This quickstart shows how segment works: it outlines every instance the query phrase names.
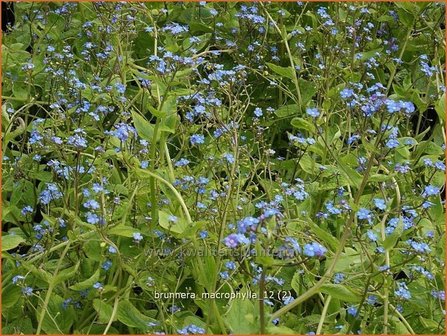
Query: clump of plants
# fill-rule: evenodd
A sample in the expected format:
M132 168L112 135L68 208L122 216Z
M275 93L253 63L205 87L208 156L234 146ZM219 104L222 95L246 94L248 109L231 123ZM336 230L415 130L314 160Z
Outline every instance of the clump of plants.
M4 334L148 334L279 334L439 334L444 332L445 180L445 5L440 3L308 3L204 3L87 3L15 3L15 23L2 37L2 325Z

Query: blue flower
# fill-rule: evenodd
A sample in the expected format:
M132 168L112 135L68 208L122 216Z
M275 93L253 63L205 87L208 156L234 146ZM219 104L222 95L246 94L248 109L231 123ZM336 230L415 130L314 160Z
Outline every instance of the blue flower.
M396 148L399 146L399 141L396 139L390 139L386 142L385 146L391 149Z
M255 116L259 118L262 117L263 113L262 109L258 107L254 110L254 112Z
M319 110L316 108L307 108L306 111L306 113L310 116L314 118L317 118L320 114Z
M375 234L372 230L368 230L366 236L367 234L368 239L373 242L376 242L378 238L376 234L376 232Z
M186 326L182 329L178 329L177 332L177 333L181 335L194 334L205 334L206 332L206 330L193 324L191 324Z
M33 292L33 288L32 288L28 286L27 286L23 288L22 289L22 293L26 296L31 296Z
M26 215L32 213L34 211L33 207L29 206L25 206L21 211L21 214L25 216Z
M234 261L228 261L225 263L225 267L230 270L234 270L236 269L236 265Z
M249 243L249 240L242 234L231 234L224 239L224 243L227 247L231 248L235 248L242 244L244 244L244 245Z
M186 32L188 32L189 29L187 25L181 25L177 23L173 22L173 23L167 25L162 28L162 31L167 32L169 32L175 35L180 34Z
M240 220L237 224L238 229L238 233L244 233L248 231L248 230L252 230L252 231L256 230L257 226L259 223L259 219L254 217L245 217L244 219Z
M358 308L354 306L349 306L347 310L347 313L352 316L356 316L358 311Z
M422 208L427 209L433 206L435 204L429 201L425 201L424 203L423 201Z
M352 135L352 136L348 138L347 143L349 145L350 145L355 142L359 140L360 139L360 135L356 134Z
M402 163L404 164L396 163L394 170L398 172L404 174L408 173L411 169L408 163Z
M103 285L99 282L96 282L93 286L93 288L101 290L103 289Z
M433 290L432 289L431 294L434 298L439 299L442 301L445 301L445 292L444 290L438 291Z
M39 196L39 199L42 204L47 205L51 202L51 201L60 199L63 196L56 184L52 183L48 183L46 186L46 189L43 190Z
M51 141L52 141L57 145L62 145L62 139L58 137L54 136L55 137L51 137Z
M12 279L12 283L14 284L16 284L20 281L25 279L25 277L20 275L16 275L18 276L14 276Z
M22 70L24 71L28 71L33 70L35 66L33 65L35 64L30 63L26 63L22 66Z
M384 210L386 209L386 205L385 200L384 200L380 198L375 198L374 201L375 207L379 209L380 210Z
M304 255L311 257L322 257L327 251L327 249L320 244L316 242L311 242L313 243L306 244L304 247L303 251Z
M86 215L86 219L87 223L92 224L98 224L100 220L100 217L96 214L89 212L87 212Z
M440 161L436 161L438 162L434 162L436 163L434 164L436 169L443 171L447 170L446 169L446 165L442 162Z
M67 144L71 145L79 149L87 148L88 144L86 139L82 136L78 134L76 134L67 138Z
M179 167L185 166L189 164L190 162L190 161L184 158L181 158L181 159L177 161L174 165L174 166Z
M397 290L395 290L394 294L399 298L406 300L412 299L411 298L411 294L408 289L407 285L403 282L399 282L398 284L397 282Z
M228 163L233 164L235 162L235 158L234 158L233 154L229 153L224 153L222 156Z
M112 264L112 261L108 260L106 260L102 265L101 267L103 267L101 268L107 271L111 268Z
M425 243L421 242L418 242L412 239L410 239L406 241L414 251L421 254L426 254L431 252L431 250L429 246Z
M346 88L344 89L340 92L341 99L345 99L349 98L354 95L354 91L352 89Z
M426 197L438 195L440 191L440 188L437 187L432 185L427 185L429 186L426 186L423 193L422 194L423 197Z
M88 209L93 209L95 210L100 208L100 204L95 200L91 199L92 200L86 200L88 201L84 202L83 206Z
M342 273L336 273L334 276L333 282L336 284L338 284L344 281L345 277L346 276Z
M115 125L115 129L111 134L116 137L122 142L124 142L128 139L131 134L136 134L136 133L135 129L131 126L125 123L119 123Z
M385 102L385 104L389 113L394 113L400 111L401 107L401 105L397 102L393 100L389 99L388 98Z
M286 243L291 246L292 250L293 251L288 250L291 252L296 253L301 253L301 248L298 242L292 237L286 237L285 240Z
M229 279L229 273L226 271L222 271L224 272L220 272L219 274L222 279L225 280Z
M325 205L327 210L329 213L330 214L337 215L341 214L341 210L338 208L334 207L333 202L331 201L327 201Z
M282 298L283 302L284 305L288 305L290 303L294 301L294 297L292 296L287 296Z
M123 94L125 93L126 86L124 84L120 83L116 83L115 86L116 89L118 93Z
M137 242L141 242L139 241L143 240L143 236L140 234L142 233L136 232L134 233L133 234L133 239Z
M205 137L201 134L195 134L190 137L190 143L193 145L203 144L205 140Z
M376 304L378 301L378 297L375 295L369 295L366 300L366 302L368 305L372 305L372 306Z
M168 217L168 221L171 222L176 223L178 221L178 217L177 217L173 215L169 215Z
M372 219L372 215L371 211L365 208L360 208L358 212L357 213L357 218L361 220L368 220L368 221L370 224Z
M423 162L426 167L433 167L433 161L429 158L425 158L424 157Z

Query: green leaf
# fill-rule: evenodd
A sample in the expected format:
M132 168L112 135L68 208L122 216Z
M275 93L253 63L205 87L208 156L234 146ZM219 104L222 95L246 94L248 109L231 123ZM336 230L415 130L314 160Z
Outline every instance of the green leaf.
M136 233L141 233L139 230L129 226L122 225L118 225L108 230L108 234L113 235L121 236L126 237L133 237L133 234Z
M155 320L142 314L129 300L121 300L118 306L117 315L117 319L124 324L129 327L138 328L146 331L148 328L148 322L155 322Z
M267 332L268 334L272 334L283 335L290 334L292 335L297 333L293 330L285 326L270 326L268 327L267 328Z
M303 275L298 272L295 272L292 278L291 285L292 289L294 289L296 293L300 293L301 291L300 279L302 276Z
M254 334L258 333L258 327L256 323L256 318L257 316L254 311L254 307L252 302L248 300L237 299L231 301L231 306L228 312L225 317L225 321L228 326L233 334Z
M28 86L24 83L18 81L14 83L12 90L15 97L22 100L26 100L28 96L27 87Z
M323 241L329 246L332 251L336 251L339 247L339 243L338 239L331 235L328 231L321 228L318 225L311 221L307 221L311 227L312 232L315 233L316 236Z
M266 62L267 66L274 72L279 75L287 78L292 79L294 78L293 71L294 71L290 66L288 67L284 67L276 65L272 63Z
M301 103L304 107L310 101L317 91L317 89L315 85L311 82L305 80L299 77L298 81L300 89L301 97Z
M188 226L187 222L183 219L179 217L178 216L176 222L170 221L169 218L170 214L167 213L163 211L159 211L159 225L165 229L169 230L169 231L174 233L181 234L188 228Z
M3 235L2 238L2 251L7 251L15 248L22 243L25 242L25 239L20 236L16 235Z
M398 7L397 12L400 20L403 24L404 25L409 28L412 27L415 21L415 17L413 14L406 10Z
M282 106L279 108L274 112L277 116L281 118L291 116L299 113L299 109L297 104L289 104L291 105L286 105Z
M317 169L315 160L310 157L310 155L306 154L304 154L300 160L299 163L300 167L304 170L303 171L309 174L313 174L315 173Z
M315 133L315 127L312 123L305 119L303 118L297 117L292 119L291 124L294 127L301 130L305 130L311 133Z
M440 326L439 322L437 322L431 319L427 319L421 316L419 316L419 319L421 323L424 327L429 329L431 333L436 334L439 330Z
M36 266L25 261L21 261L21 266L22 266L31 273L37 278L47 283L50 283L52 278L52 275L40 267L38 269Z
M89 278L83 281L69 287L71 289L77 291L86 290L84 289L92 288L94 284L98 281L100 274L100 269L97 269L95 273Z
M45 182L51 182L53 178L53 174L51 172L45 171L35 171L33 170L29 172L28 176L32 179L34 179Z
M360 295L358 295L346 287L340 284L324 284L321 288L321 292L330 295L334 298L339 299L345 302L360 302Z
M70 329L76 315L72 307L65 309L61 309L64 299L56 294L52 294L52 295L45 314L42 325L42 330L47 334L70 334ZM37 312L39 317L42 309L41 303Z
M390 319L390 321L393 327L393 334L400 335L410 334L410 332L407 328L404 323L400 321L400 319L395 316L391 316Z
M446 98L445 93L444 93L436 104L435 107L435 109L440 119L444 122L445 122L446 118L446 109L445 102Z
M351 271L360 264L362 259L361 258L359 252L351 248L346 248L344 253L342 253L339 259L334 268L334 272L344 272ZM329 266L332 261L332 257L329 257L327 263Z
M63 270L59 272L53 280L53 284L55 285L68 279L72 278L76 273L80 265L80 261L78 261L76 265L73 266Z
M201 272L199 267L195 273L195 277L199 280L198 282L204 286L208 291L212 291L213 286L215 283L215 279L218 272L216 262L214 257L209 253L207 253L203 256L201 256L201 261L195 261L194 264L202 263L203 268L205 272Z
M157 117L164 117L166 114L164 112L160 111L155 108L150 104L147 104L146 106L151 113L153 115Z
M397 226L391 234L386 237L383 243L383 247L388 251L392 249L395 245L400 237L401 237L403 230L403 222L401 217Z
M112 306L99 299L94 299L93 304L93 306L98 315L98 322L101 323L108 323L112 315L113 310ZM112 321L116 321L116 317Z
M22 318L12 321L2 326L2 334L5 335L11 334L22 335L33 334L35 333L35 329L33 328L31 319L27 317L22 317Z
M138 134L141 138L146 140L151 141L153 140L154 128L154 126L142 116L138 113L134 111L132 111L132 116L134 124L135 127Z
M2 291L2 307L3 309L13 307L22 296L22 292L20 287L15 285L12 286L14 287L11 287Z
M362 175L347 164L351 161L349 157L345 157L341 159L336 158L337 164L341 167L340 171L345 178L346 178L350 185L359 188L363 179Z

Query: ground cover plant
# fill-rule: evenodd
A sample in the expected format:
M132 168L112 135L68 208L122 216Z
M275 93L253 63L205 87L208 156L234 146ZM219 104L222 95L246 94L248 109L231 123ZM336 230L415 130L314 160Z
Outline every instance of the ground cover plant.
M234 3L107 3L19 3L14 4L15 22L4 29L2 51L2 334L138 334L155 333L178 334L321 334L443 334L445 309L444 274L445 260L445 79L445 5L441 3L348 3Z

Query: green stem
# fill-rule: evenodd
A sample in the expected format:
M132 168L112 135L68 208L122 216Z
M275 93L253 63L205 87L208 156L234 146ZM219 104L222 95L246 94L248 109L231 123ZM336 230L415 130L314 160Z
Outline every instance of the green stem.
M409 38L413 29L412 27L410 28L409 28L405 38L404 43L401 50L398 58L401 60L404 52L406 48ZM395 68L393 68L392 72L391 72L389 80L387 85L386 94L388 94L397 71L398 64L396 64Z
M116 296L114 302L113 310L107 325L103 333L103 335L106 335L110 328L114 320L118 309L119 297L120 296Z
M394 312L398 317L407 329L410 334L414 335L415 333L414 331L408 322L402 314L390 303L389 306Z
M301 106L301 101L302 103L301 94L298 79L295 68L295 64L290 48L289 43L288 45L287 33L284 27L283 26L280 28L273 19L270 14L264 7L264 6L261 1L261 3L260 4L266 14L280 35L286 48L289 60L292 70L293 81L294 83L297 94L297 103L300 108Z
M317 335L321 334L322 326L323 328L324 321L326 317L327 311L332 298L329 294L326 298L323 309L317 329L316 333Z
M51 281L48 288L44 302L42 308L36 332L37 335L39 335L41 331L43 321L47 311L47 309L55 284L56 277L58 273L65 256L69 249L70 245L70 243L68 243L61 255L59 259Z
M265 283L265 270L263 269L261 274L259 292L259 301L260 321L260 333L261 335L265 334L265 305L264 301Z
M142 170L139 171L143 174L146 174L155 179L161 182L167 186L174 194L180 203L186 217L188 224L192 224L192 219L190 215L189 211L183 198L180 194L171 183L166 180L160 176L150 171Z

